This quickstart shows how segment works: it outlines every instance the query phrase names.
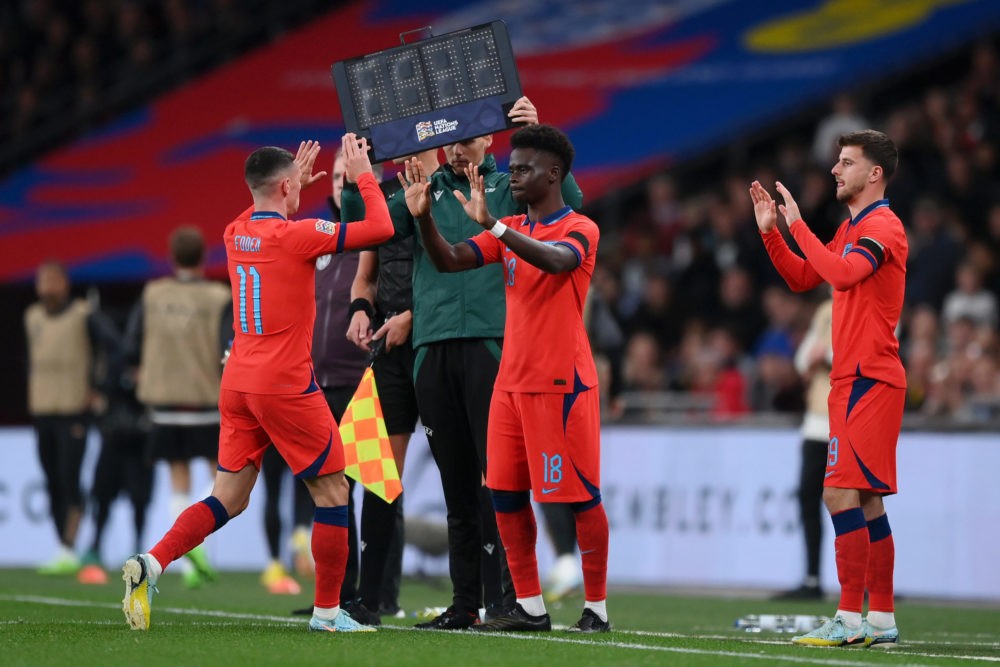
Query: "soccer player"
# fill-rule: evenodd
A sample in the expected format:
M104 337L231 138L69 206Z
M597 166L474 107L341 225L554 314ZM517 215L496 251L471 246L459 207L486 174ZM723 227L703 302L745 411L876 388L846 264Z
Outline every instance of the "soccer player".
M609 532L600 492L600 417L596 370L583 320L583 308L595 262L599 233L596 223L565 205L561 189L575 154L570 141L560 130L547 125L530 125L511 136L510 187L514 200L527 205L527 214L494 219L488 210L485 183L475 164L465 170L472 187L469 199L459 189L453 192L467 214L486 230L454 246L439 233L430 209L428 180L416 160L406 164L406 203L418 221L426 251L439 271L462 271L496 263L502 265L507 305L504 348L490 406L487 443L487 485L492 493L498 528L504 545L516 593L516 604L510 612L471 628L478 631L549 631L552 626L544 605L535 552L537 530L529 491L538 503L571 503L576 515L577 539L582 553L585 602L582 618L569 630L576 632L607 632L611 628L606 609L606 580Z
M829 399L830 431L823 497L835 530L836 565L842 593L835 617L813 632L792 638L794 643L823 646L890 646L898 643L893 594L894 544L882 497L896 493L896 449L905 399L905 373L899 357L895 330L902 310L908 245L904 228L884 197L886 185L895 170L898 159L896 147L885 134L870 129L841 135L839 159L832 169L838 201L847 205L851 217L843 222L832 241L824 247L801 218L795 199L780 182L775 185L785 204L778 207L805 258L792 253L777 227L776 202L757 180L749 187L759 230L774 265L794 291L810 290L826 280L833 288L831 393ZM862 619L863 598L868 590L869 614Z
M163 569L247 507L264 451L273 443L298 478L305 480L316 505L311 545L317 573L311 631L374 631L356 622L338 606L347 553L347 488L344 455L339 432L313 371L310 354L315 314L314 282L315 260L323 254L377 244L391 237L393 225L367 156L367 141L347 132L341 140L349 174L359 183L369 218L348 226L320 219L288 220L299 208L301 189L322 179L327 172L311 173L320 145L314 141L302 142L296 156L278 147L259 148L246 159L245 176L254 204L227 226L224 236L234 307L234 342L223 375L220 399L221 429L217 472L212 495L186 509L162 539L149 552L130 557L122 567L126 589L123 607L128 624L134 629L148 629L155 585Z

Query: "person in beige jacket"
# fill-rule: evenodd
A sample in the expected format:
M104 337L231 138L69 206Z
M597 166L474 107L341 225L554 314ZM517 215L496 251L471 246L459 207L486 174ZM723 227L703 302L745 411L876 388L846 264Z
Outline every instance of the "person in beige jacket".
M102 354L120 354L120 336L111 320L82 299L70 299L70 279L63 265L54 259L39 265L36 275L36 290L39 300L25 311L24 321L28 353L28 407L36 433L38 457L45 477L51 515L60 544L55 558L38 568L41 574L75 574L81 566L74 547L83 510L80 475L92 410L98 406L101 398L95 388L97 357Z

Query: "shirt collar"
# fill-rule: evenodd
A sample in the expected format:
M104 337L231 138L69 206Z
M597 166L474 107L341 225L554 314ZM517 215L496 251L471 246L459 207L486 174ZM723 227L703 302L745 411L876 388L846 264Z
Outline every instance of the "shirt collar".
M857 216L851 219L850 223L852 226L858 224L863 218L876 209L889 206L889 200L884 198L883 199L877 200L860 211Z
M532 228L535 224L550 225L559 221L573 211L569 204L560 209L540 220L536 221L531 220L526 216L524 221L522 222L522 226L526 224L530 225Z
M285 220L285 217L278 213L273 211L255 211L251 216L250 220L257 220L273 218L277 218Z

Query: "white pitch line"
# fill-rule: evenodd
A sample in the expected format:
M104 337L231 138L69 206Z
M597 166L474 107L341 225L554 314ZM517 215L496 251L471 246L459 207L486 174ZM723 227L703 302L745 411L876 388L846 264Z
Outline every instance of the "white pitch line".
M670 632L629 630L615 630L622 634L663 638L688 638L695 636L702 639L725 640L738 639L747 643L774 645L789 644L791 635L785 635L790 639L782 639L780 635L763 634L759 635L738 633L733 635L727 634L702 634L694 635ZM905 641L906 646L919 645L953 645L965 647L990 648L1000 649L1000 643L995 641L983 642L971 640L963 640L953 641L945 639L939 641L925 640L912 640L908 638ZM939 633L945 637L956 639L964 637L987 637L991 636L983 633Z
M785 655L765 655L735 651L725 651L679 647L654 646L616 641L591 641L540 634L500 633L493 638L584 645L595 648L604 646L625 649L685 654L755 659L802 664L825 665L837 667L854 667L861 664L861 660L830 659L817 657ZM302 619L291 619L286 617L202 609L162 607L157 606L157 611L162 613L274 622L282 624L303 624ZM120 610L120 604L23 595L0 595L0 600L60 606L100 608ZM963 656L910 652L896 654L909 657L1000 663L1000 657L982 656ZM643 631L616 631L624 634L670 638L699 639L709 638L699 635L689 635ZM418 631L409 626L382 625L386 629L406 631ZM847 647L846 651L857 653L859 658L865 649ZM899 667L926 667L916 663L904 663ZM744 643L775 643L769 641L753 640ZM719 639L735 639L727 636L718 636ZM803 651L818 650L803 647Z

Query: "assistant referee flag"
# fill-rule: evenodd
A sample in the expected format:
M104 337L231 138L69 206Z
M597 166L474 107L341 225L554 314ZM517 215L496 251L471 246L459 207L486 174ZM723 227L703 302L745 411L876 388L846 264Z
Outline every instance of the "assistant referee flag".
M402 493L402 485L390 445L372 368L368 367L365 371L358 387L345 411L339 428L345 451L345 474L363 485L366 489L390 503Z

